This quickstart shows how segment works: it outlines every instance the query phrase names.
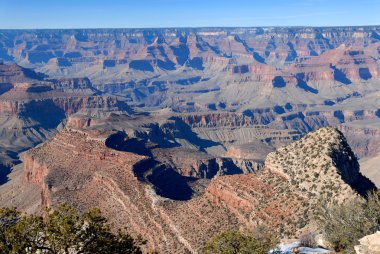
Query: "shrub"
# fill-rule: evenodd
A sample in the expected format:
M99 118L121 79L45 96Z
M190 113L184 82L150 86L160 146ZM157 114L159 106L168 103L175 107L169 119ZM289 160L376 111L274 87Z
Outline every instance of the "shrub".
M367 235L375 233L378 230L380 230L380 192L373 192L368 195L367 201L360 199L351 200L342 205L334 204L328 204L325 200L324 205L321 206L318 218L322 226L322 229L327 240L335 251L347 253L354 253L354 246L358 244L358 240Z
M316 233L314 232L307 232L303 234L299 237L300 245L300 246L304 247L308 247L313 248L318 247L318 245L316 239Z
M245 235L239 232L235 231L228 231L216 236L210 240L207 244L204 249L205 253L214 254L218 253L219 254L232 254L249 253L253 249L257 249L259 244L253 237Z
M269 229L267 226L263 225L259 225L253 230L253 234L252 234L254 238L255 239L261 242L262 245L267 246L267 248L272 249L278 245L280 241L278 235L273 232L273 230Z
M271 233L263 227L258 227L251 236L237 231L228 231L220 234L212 238L206 245L204 249L204 253L211 254L248 254L252 253L259 254L266 254L270 250L275 247L278 243L278 238Z
M47 209L43 216L31 215L23 215L16 209L0 208L0 253L39 253L43 254L48 253L90 253L94 254L101 253L125 253L136 254L141 253L140 246L145 243L140 239L135 240L131 236L120 231L116 234L112 233L109 225L98 209L93 209L86 213L82 214L70 206L63 204L55 210Z

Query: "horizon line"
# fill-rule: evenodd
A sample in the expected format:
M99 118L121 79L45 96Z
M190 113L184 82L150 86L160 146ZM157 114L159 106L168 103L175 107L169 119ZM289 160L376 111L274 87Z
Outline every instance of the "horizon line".
M145 30L166 29L223 29L228 28L226 29L253 28L342 28L355 28L376 27L380 27L380 24L372 25L344 25L324 26L300 25L288 26L284 25L266 26L184 26L174 27L176 26L170 27L87 27L65 28L1 28L0 26L0 30L86 30L109 29L131 29L142 30L147 29Z

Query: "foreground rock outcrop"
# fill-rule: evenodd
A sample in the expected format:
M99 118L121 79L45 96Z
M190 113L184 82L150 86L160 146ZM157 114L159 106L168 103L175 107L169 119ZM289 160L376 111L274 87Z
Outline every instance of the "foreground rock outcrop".
M355 250L357 254L376 254L380 253L380 233L378 230L377 232L371 235L366 236L359 240L360 244L360 245L355 246Z

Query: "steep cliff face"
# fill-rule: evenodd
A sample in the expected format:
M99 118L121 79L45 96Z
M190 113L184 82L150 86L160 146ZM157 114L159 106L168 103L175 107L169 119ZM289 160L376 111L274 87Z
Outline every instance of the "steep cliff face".
M319 56L301 62L289 67L289 71L296 73L304 73L305 82L336 81L346 85L362 80L368 80L372 78L378 78L378 64L376 58L371 57L371 53L365 52L363 47L347 46L343 44L336 48L325 52Z
M201 153L188 149L158 149L152 151L156 159L169 165L176 169L179 174L188 177L203 178L210 179L218 175L228 175L250 173L260 170L263 166L263 161L252 159L248 157L247 158L221 157L210 154Z
M23 183L28 184L32 183L40 187L41 193L40 205L43 207L51 207L51 195L52 189L51 191L52 186L44 180L48 177L49 170L46 164L40 162L38 158L36 158L29 154L25 154L22 158L24 164Z
M5 64L1 62L0 65L0 83L26 83L33 80L41 80L46 77L44 74L38 73L35 72L30 70L31 69L24 68L16 64Z
M194 132L201 138L207 139L222 143L227 149L227 153L233 156L235 152L238 158L238 150L248 153L249 149L243 148L242 145L248 145L251 143L250 149L255 150L255 146L260 147L261 145L261 149L268 150L268 146L266 149L259 141L274 146L286 144L298 139L301 137L301 133L289 126L288 131L284 128L278 128L273 124L273 128L267 125L275 115L273 109L267 109L262 112L258 111L245 114L241 113L219 112L191 114L183 114L177 117L173 117L173 119L179 119L191 127Z
M375 156L380 153L380 148L378 145L380 141L380 130L375 126L371 125L370 121L357 121L358 125L354 124L348 125L343 124L338 126L338 129L346 136L349 143L355 153L361 158L371 157Z
M68 116L74 114L86 115L90 119L95 119L103 117L111 112L129 112L129 108L127 104L113 96L100 94L100 92L93 88L89 79L84 78L62 79L61 80L49 79L43 75L17 65L8 65L0 64L0 71L0 153L5 154L17 163L17 153L24 151L52 137L57 131L65 123ZM6 172L0 172L1 178L5 177ZM6 160L0 160L0 165Z
M253 172L258 170L262 167L266 154L274 148L259 140L253 128L251 133L252 139L256 140L256 145L267 148L262 153L246 148L245 150L250 156L242 157L232 153L227 152L226 143L233 143L239 140L239 143L246 143L238 137L234 140L228 140L216 139L212 137L203 137L198 129L193 129L182 121L177 118L173 118L170 116L150 117L141 117L129 122L129 126L125 123L119 122L118 125L112 125L112 129L119 128L123 130L111 135L106 141L106 145L111 148L121 151L131 152L147 156L153 158L169 167L175 168L176 172L183 176L210 179L216 175L224 175ZM92 122L86 122L82 121L77 124L81 126L89 124L95 127ZM68 126L73 126L70 121L75 121L70 119ZM132 127L130 122L134 122L136 125ZM269 130L267 135L270 136Z

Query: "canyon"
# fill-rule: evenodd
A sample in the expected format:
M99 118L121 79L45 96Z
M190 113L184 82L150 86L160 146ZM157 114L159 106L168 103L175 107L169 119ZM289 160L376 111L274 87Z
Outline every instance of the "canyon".
M264 223L287 239L316 227L312 219L321 199L329 198L331 202L349 202L380 186L380 174L378 170L380 133L380 26L361 27L315 27L208 28L0 30L0 200L4 206L16 206L30 213L65 202L83 210L98 206L116 229L127 226L133 236L142 235L148 242L147 249L154 249L162 253L201 253L205 242L216 234L228 230L249 230Z
M11 180L0 187L0 199L3 205L15 205L35 212L42 207L50 207L65 202L84 210L98 206L117 229L126 226L134 236L143 235L148 242L147 249L154 249L162 253L170 253L201 252L203 246L210 237L225 230L240 229L248 230L264 223L284 237L293 237L301 230L315 227L311 218L316 211L321 199L326 198L332 202L344 202L355 198L359 198L358 194L374 189L374 184L359 172L359 164L341 132L334 128L329 127L320 129L287 146L269 154L264 168L252 173L219 174L210 179L200 177L189 177L187 173L179 173L168 163L159 163L146 156L124 151L120 151L107 147L107 136L104 132L66 128L49 141L42 145L22 154L23 168L17 168L11 174ZM308 163L300 167L307 159ZM310 150L315 153L309 156Z

